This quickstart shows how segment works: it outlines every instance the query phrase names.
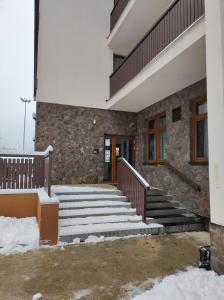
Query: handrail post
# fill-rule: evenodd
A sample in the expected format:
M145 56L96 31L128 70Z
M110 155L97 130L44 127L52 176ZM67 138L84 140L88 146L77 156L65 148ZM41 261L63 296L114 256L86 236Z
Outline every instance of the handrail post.
M51 175L52 161L53 147L51 146L49 146L46 151L45 153L44 160L44 187L47 192L49 197L51 196Z

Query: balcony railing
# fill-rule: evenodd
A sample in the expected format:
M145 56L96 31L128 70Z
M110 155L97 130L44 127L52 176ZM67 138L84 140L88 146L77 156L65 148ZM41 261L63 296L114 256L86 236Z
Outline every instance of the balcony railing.
M130 0L117 0L115 3L114 7L111 13L111 18L110 27L111 31L112 31L121 15L129 1Z
M191 25L203 16L205 11L204 4L204 0L176 0L162 16L153 27L137 45L125 59L121 65L114 71L110 77L110 98L123 87L132 79L152 60Z

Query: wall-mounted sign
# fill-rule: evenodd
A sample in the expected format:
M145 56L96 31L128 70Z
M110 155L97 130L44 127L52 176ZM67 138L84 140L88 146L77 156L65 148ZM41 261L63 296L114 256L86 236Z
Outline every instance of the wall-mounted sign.
M111 158L110 151L111 150L105 150L105 162L108 163L110 162L110 156Z
M105 139L105 145L106 147L110 147L111 142L110 139Z

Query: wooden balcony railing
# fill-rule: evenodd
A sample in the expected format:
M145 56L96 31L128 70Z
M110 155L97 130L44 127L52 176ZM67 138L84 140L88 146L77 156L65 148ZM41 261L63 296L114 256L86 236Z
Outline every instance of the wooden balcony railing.
M181 34L195 22L203 16L205 11L204 4L204 0L176 0L162 16L159 20L124 60L122 64L114 71L110 77L110 98L132 79L153 59Z
M142 219L145 223L146 215L146 192L150 187L149 185L139 173L123 158L119 158L117 162L117 186L128 198L131 203L132 207L136 208L137 214L142 215Z
M110 22L110 27L111 31L112 31L121 15L129 1L130 0L117 0L115 3L115 4L110 16L111 17Z
M44 187L49 196L51 195L51 165L53 148L50 145L45 152L23 153L10 152L6 152L0 151L0 189L33 189L37 188Z

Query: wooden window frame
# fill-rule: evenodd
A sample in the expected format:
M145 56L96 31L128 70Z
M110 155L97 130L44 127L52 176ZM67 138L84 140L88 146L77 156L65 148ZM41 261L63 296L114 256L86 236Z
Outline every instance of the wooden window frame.
M162 112L162 113L156 115L146 120L146 163L151 164L165 164L166 162L166 160L164 160L160 159L160 133L166 131L167 129L167 125L160 127L160 118L165 116L166 118L166 112ZM155 138L155 160L150 160L149 157L149 140L148 138L150 134L154 134ZM154 120L155 122L155 126L153 129L149 129L148 127L148 123Z
M198 114L197 112L197 108L198 104L202 103L207 102L207 97L200 97L192 102L192 140L191 161L194 163L202 164L206 163L207 165L208 161L208 157L198 157L197 155L198 151L197 144L197 123L200 121L209 119L208 118L208 113Z

